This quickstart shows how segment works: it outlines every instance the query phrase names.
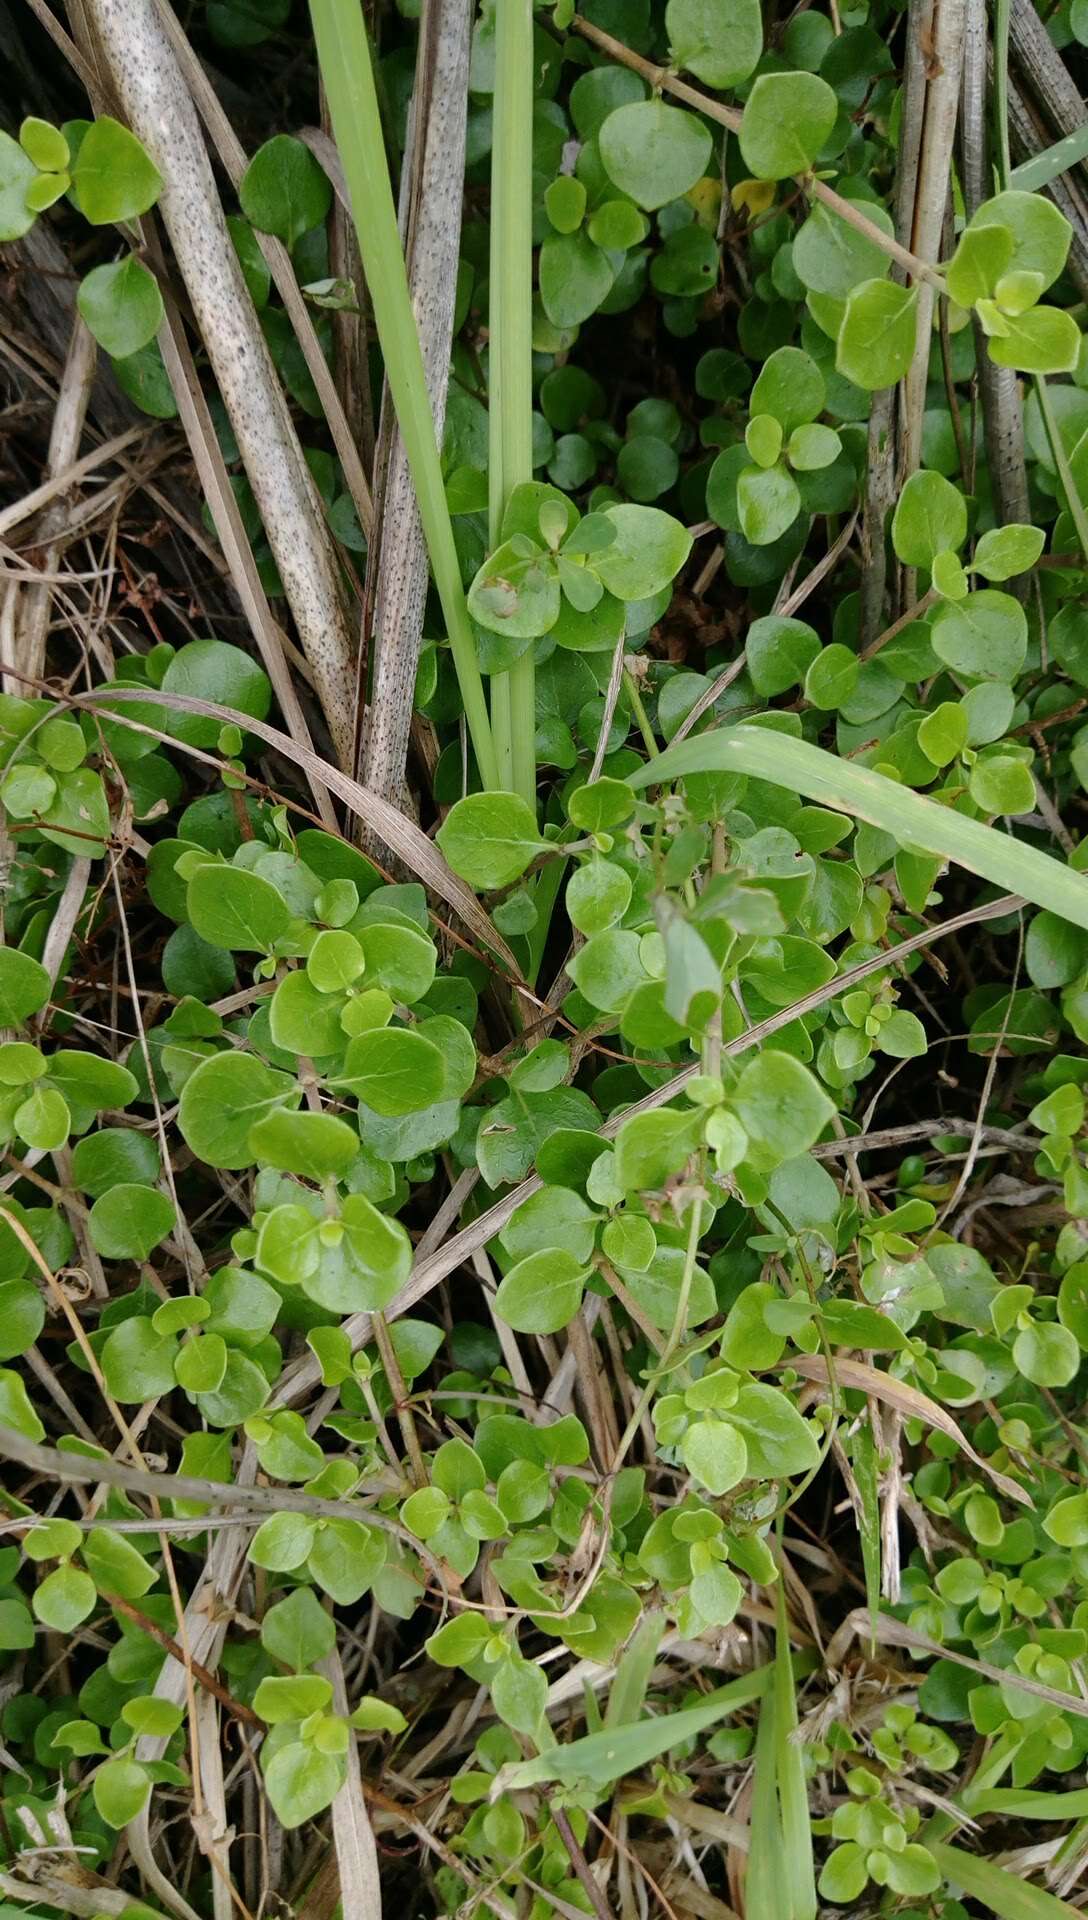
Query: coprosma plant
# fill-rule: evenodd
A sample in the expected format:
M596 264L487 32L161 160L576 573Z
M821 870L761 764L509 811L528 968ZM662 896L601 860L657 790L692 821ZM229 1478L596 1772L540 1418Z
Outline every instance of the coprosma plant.
M767 46L756 0L608 9L640 52L559 7L500 0L475 26L471 200L490 182L491 234L470 217L445 447L437 446L397 227L372 52L353 0L312 0L314 38L389 388L411 465L441 618L421 660L416 701L437 732L435 842L409 822L398 850L420 878L396 878L304 813L264 670L213 636L132 649L93 693L0 698L1 792L11 862L0 965L0 1133L10 1170L0 1210L0 1449L93 1500L5 1496L19 1543L0 1552L0 1650L11 1658L4 1847L23 1866L67 1799L72 1843L102 1863L118 1830L191 1785L185 1686L215 1685L259 1740L260 1781L280 1825L296 1829L351 1791L353 1742L405 1738L411 1696L346 1698L337 1651L365 1602L440 1674L460 1669L490 1714L450 1787L463 1816L433 1887L440 1911L584 1910L588 1822L615 1792L631 1819L674 1817L707 1765L753 1772L746 1920L812 1920L819 1900L961 1916L958 1892L1011 1920L1073 1910L948 1838L954 1818L1085 1816L1080 1799L1033 1783L1084 1764L1088 1511L1076 1484L1088 1290L1084 1041L1088 1033L1088 879L1067 817L1088 780L1081 490L1088 475L1088 398L1066 280L1071 228L1052 202L1007 180L958 227L944 267L906 251L881 196L896 112L887 9L796 13ZM863 1626L927 1662L915 1699L857 1717L796 1705L816 1670L789 1615L790 1521L820 1474L843 1471L858 1530ZM865 491L868 410L917 355L920 284L941 311L920 469L905 476L886 537L905 597L885 631L866 633L857 574L807 622L795 611L843 557ZM4 238L67 193L91 224L130 222L162 185L130 133L104 117L0 138ZM901 1071L924 1103L957 1033L918 982L921 953L943 932L986 922L1023 946L1007 974L988 948L964 963L961 1067L991 1055L978 1118L915 1113L881 1145L917 1147L871 1195L857 1172L877 1099ZM308 148L278 134L250 162L231 227L257 305L268 302L252 228L281 237L312 300L346 308L354 295L321 270L330 185ZM992 363L1042 380L1026 409L1035 525L995 524L982 451L963 459L960 387L974 377L972 318ZM85 276L78 308L135 393L169 415L155 275L134 253ZM984 1142L1028 1157L1048 1204L1027 1250L957 1236L957 1206ZM733 597L704 673L649 641L708 528ZM684 376L618 402L588 329L645 303ZM661 1687L661 1646L709 1645L744 1619L773 1622L773 1658L712 1691ZM908 1497L921 1548L894 1579L881 1563L881 1480ZM749 262L731 342L683 346L719 316L723 241ZM345 549L362 544L329 453L314 448L311 468ZM566 1677L606 1674L611 1694L568 1739ZM98 1042L96 968L117 934L110 1014L124 1061ZM173 1470L152 1477L139 1450L145 1414ZM815 528L827 543L798 596L789 582ZM977 1736L985 1756L963 1792L945 1779ZM367 791L328 769L328 788L365 817ZM427 1296L465 1264L444 1318ZM597 1358L613 1365L616 1403L595 1389ZM1017 1063L998 1103L996 1061Z

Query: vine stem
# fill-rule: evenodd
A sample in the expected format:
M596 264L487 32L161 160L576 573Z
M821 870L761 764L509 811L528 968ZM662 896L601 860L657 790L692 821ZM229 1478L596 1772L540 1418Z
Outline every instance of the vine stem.
M411 471L434 578L448 634L470 736L484 787L496 789L500 784L487 707L443 483L434 422L395 211L369 49L362 14L356 0L311 0L311 17L331 122L346 178L355 226L391 393Z
M489 516L491 549L500 543L502 518L512 490L532 479L532 139L533 113L532 62L532 0L502 0L496 11L496 55L491 190L489 446ZM507 673L492 678L493 727L500 770L507 785L535 808L535 661L532 643Z
M735 134L741 131L743 115L739 109L728 107L680 79L671 68L659 66L634 52L622 42L576 13L570 27L618 63L638 73L655 91L668 93ZM926 282L942 293L948 291L939 269L915 255L867 218L857 206L842 197L813 174L795 176L807 197L820 201L917 280Z

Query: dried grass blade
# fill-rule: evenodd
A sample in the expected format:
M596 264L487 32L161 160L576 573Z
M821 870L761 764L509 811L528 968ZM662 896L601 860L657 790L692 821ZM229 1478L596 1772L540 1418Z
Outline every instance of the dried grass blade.
M953 1439L975 1466L985 1473L1005 1496L1021 1505L1033 1505L1032 1496L1022 1485L997 1470L975 1450L958 1424L944 1408L917 1389L885 1372L845 1357L835 1357L835 1375L839 1384L872 1395L910 1418L918 1418ZM820 1384L831 1384L827 1360L820 1355L798 1357L792 1364L801 1375Z
M340 1909L343 1920L379 1920L382 1912L381 1885L375 1840L366 1808L356 1735L352 1733L345 1758L345 1778L332 1803L331 1815L340 1886ZM349 1715L350 1706L339 1652L334 1650L317 1664L333 1687L332 1712L342 1716Z

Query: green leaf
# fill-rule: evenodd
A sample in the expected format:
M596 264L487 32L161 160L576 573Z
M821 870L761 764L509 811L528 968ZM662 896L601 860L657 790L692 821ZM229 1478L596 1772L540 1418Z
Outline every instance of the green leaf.
M121 1716L125 1724L140 1734L146 1734L158 1738L167 1738L177 1731L184 1718L184 1709L179 1705L165 1699L144 1695L125 1701L121 1709Z
M63 1634L69 1634L89 1616L97 1603L97 1594L94 1582L88 1573L65 1563L53 1571L35 1590L32 1600L34 1615L45 1625Z
M660 1190L685 1164L701 1136L702 1122L699 1114L685 1110L664 1109L634 1116L621 1124L615 1143L615 1176L622 1190Z
M14 1278L0 1283L0 1362L21 1356L36 1342L45 1322L45 1304L37 1288L29 1279Z
M30 1400L22 1378L14 1371L5 1368L0 1370L0 1427L8 1427L34 1442L42 1441L45 1434L45 1429Z
M523 536L507 541L488 557L476 574L468 593L468 610L474 620L486 629L516 640L531 640L548 632L555 623L560 611L560 586L552 565L539 549L529 556L521 553L519 543Z
M1001 271L1033 272L1041 275L1041 290L1051 285L1064 268L1070 247L1072 231L1068 221L1051 200L1040 194L1011 190L999 194L980 206L969 223L969 231L998 227L1003 228L1012 236L1012 251Z
M138 352L154 338L163 320L164 308L157 281L145 266L132 254L125 259L93 269L81 282L77 296L77 306L81 317L96 340L110 355L125 356Z
M342 1086L379 1115L391 1117L420 1112L441 1099L445 1088L446 1072L442 1052L429 1040L414 1029L386 1027L358 1035L349 1042L343 1069L335 1084Z
M852 1904L858 1900L868 1882L866 1855L862 1847L851 1840L832 1849L823 1867L818 1882L820 1897L838 1904Z
M196 932L211 945L235 951L268 953L287 928L291 917L286 903L278 889L258 873L217 863L199 866L187 885L187 915Z
M19 132L19 144L37 168L47 172L58 173L63 172L68 168L71 156L67 140L61 130L48 121L29 115L22 123Z
M515 1731L534 1739L541 1727L548 1688L547 1676L542 1668L528 1661L515 1657L501 1662L491 1685L492 1699L496 1712L504 1723Z
M762 15L757 0L668 0L665 19L673 65L691 72L706 85L720 91L737 86L754 71L763 48Z
M37 960L15 948L5 946L0 948L0 1026L17 1026L45 1006L51 991L50 976Z
M360 1144L357 1133L345 1122L330 1114L310 1112L289 1112L279 1107L267 1113L250 1128L249 1145L254 1157L260 1164L299 1174L318 1183L330 1177L341 1178L359 1154Z
M758 726L739 726L701 735L664 750L653 762L630 773L627 781L636 788L703 771L745 773L804 795L808 799L867 821L902 844L962 865L1003 890L1020 895L1080 927L1088 928L1088 880L1037 849L944 807L874 771L837 757L805 742Z
M793 524L801 508L801 496L796 482L783 465L779 464L765 470L758 467L748 467L742 470L737 479L737 503L742 533L753 546L767 546L779 539Z
M177 1121L183 1137L197 1157L213 1167L231 1169L249 1166L254 1161L249 1144L250 1129L261 1117L279 1107L297 1103L301 1092L294 1078L269 1067L251 1055L231 1051L201 1061L183 1087Z
M748 1472L754 1478L777 1478L810 1471L819 1464L820 1453L813 1427L805 1421L785 1394L776 1388L757 1383L742 1385L728 1417L743 1433L748 1449Z
M321 1522L309 1554L309 1570L323 1590L339 1605L352 1606L369 1591L377 1574L385 1563L387 1548L386 1536L378 1528L350 1519L336 1519Z
M1037 306L1017 316L1005 314L1002 336L991 336L988 342L988 355L998 365L1020 371L1044 375L1073 372L1077 367L1082 337L1074 317L1065 310L1047 306Z
M895 384L906 372L913 357L916 342L918 296L917 287L909 290L889 280L871 279L854 288L849 294L837 340L835 365L838 372L865 390L872 391Z
M495 1309L502 1319L517 1332L542 1334L558 1332L570 1322L580 1306L589 1269L561 1247L545 1247L521 1260L506 1274L495 1298Z
M100 1360L106 1383L114 1397L122 1402L137 1402L158 1397L173 1390L177 1343L174 1337L160 1335L146 1316L138 1315L122 1322L111 1331L101 1350Z
M776 1636L773 1721L775 1766L783 1844L784 1877L793 1920L815 1920L818 1907L813 1858L812 1829L804 1748L798 1737L798 1718L794 1674L790 1655L784 1579L776 1582Z
M323 1676L308 1673L291 1676L267 1676L258 1685L253 1700L254 1711L271 1726L306 1719L310 1714L328 1709L332 1700L332 1684Z
M546 316L558 329L575 328L597 311L612 289L615 279L615 270L606 252L582 229L575 233L546 235L541 245L539 259L539 278L541 301Z
M125 1826L141 1812L150 1795L151 1785L150 1777L145 1768L132 1759L109 1759L96 1769L91 1783L95 1806L101 1818L108 1826L119 1829Z
M350 1716L350 1725L366 1733L383 1732L397 1733L405 1731L408 1723L401 1711L390 1703L373 1696L365 1696L357 1705Z
M504 887L516 880L546 847L538 833L533 809L519 796L508 793L469 794L454 804L435 837L451 869L475 887L488 890Z
M545 1245L564 1249L581 1265L587 1264L592 1254L598 1217L578 1193L566 1188L546 1185L523 1202L502 1230L501 1238L504 1251L516 1262Z
M131 1183L154 1187L161 1170L161 1160L157 1144L151 1136L126 1128L110 1127L101 1129L77 1141L72 1151L72 1178L74 1186L97 1198L118 1184Z
M1012 815L1028 813L1034 809L1037 799L1035 782L1029 765L1016 756L993 753L979 758L971 770L968 786L971 797L984 813L992 815Z
M998 282L1006 271L1012 259L1014 242L1011 230L1002 224L976 226L973 221L961 235L954 255L945 273L951 297L961 306L969 309L981 299L992 297Z
M1042 529L1022 524L1010 524L987 530L977 542L972 563L973 569L992 581L1002 581L1027 570L1035 565L1045 546L1045 534Z
M86 1535L82 1550L83 1561L100 1592L126 1599L138 1599L154 1586L158 1577L156 1571L129 1539L104 1527L95 1527Z
M145 1260L171 1230L175 1222L175 1208L169 1197L144 1184L118 1183L95 1201L87 1221L92 1243L104 1258Z
M1064 1326L1039 1321L1018 1333L1013 1344L1013 1358L1019 1371L1036 1386L1053 1389L1065 1386L1075 1377L1080 1365L1080 1349L1075 1336Z
M260 147L245 171L239 186L239 198L244 213L254 228L274 235L290 248L308 231L323 224L331 207L332 189L328 178L307 146L288 135L276 135Z
M157 200L163 184L161 176L138 139L131 132L107 115L95 120L84 135L70 172L80 211L92 225L105 225L133 219L149 210Z
M814 1143L834 1110L834 1104L808 1070L792 1056L783 1052L767 1051L744 1067L732 1096L732 1104L751 1143L759 1150L760 1164L770 1167L806 1151Z
M425 1647L428 1657L438 1665L445 1667L466 1666L477 1658L487 1643L491 1631L486 1620L478 1613L464 1612L447 1621L425 1640Z
M746 100L739 137L741 152L747 167L757 179L776 180L807 172L830 135L838 114L838 103L831 87L816 75L803 72L785 72L759 75Z
M289 1511L281 1511L270 1515L258 1528L249 1547L249 1558L255 1566L274 1572L291 1572L301 1566L308 1557L317 1534L317 1523L310 1515Z
M934 617L931 628L933 650L954 672L1013 683L1025 662L1028 638L1027 620L1021 605L1013 596L994 589L973 590L958 602L942 604Z
M43 1151L51 1151L64 1145L69 1135L71 1119L67 1104L59 1091L38 1085L14 1112L14 1129L30 1147Z
M165 670L161 684L164 691L208 700L256 718L266 718L271 708L271 683L262 668L247 654L232 645L213 639L195 640L180 648ZM216 750L222 723L218 719L174 711L169 714L169 732L187 745Z
M568 915L573 925L586 936L603 931L621 918L631 900L632 882L623 868L599 857L594 857L576 870L567 885L565 902Z
M423 933L398 925L373 924L361 927L357 935L365 963L365 985L368 992L379 990L389 994L395 1002L412 1005L428 993L434 981L437 957L433 941Z
M340 1787L343 1768L338 1756L322 1752L310 1744L299 1741L280 1746L264 1768L264 1786L280 1824L289 1831L313 1818L330 1805Z
M632 102L619 107L605 119L598 135L601 161L615 186L649 212L682 197L706 171L711 154L711 136L705 125L692 114L666 105L660 100Z
M23 1602L12 1599L0 1599L0 1651L26 1651L35 1645L36 1631L30 1610Z
M892 522L892 540L896 555L906 566L932 568L935 557L945 549L960 550L967 536L967 505L960 491L938 472L920 469L908 479L899 496Z
M593 569L609 593L624 601L649 599L667 588L685 565L694 541L686 527L670 515L654 507L627 503L606 507L605 514L615 530L615 541L593 556Z
M816 202L793 240L791 259L794 272L810 291L843 299L861 282L886 276L890 263L882 249L822 202ZM894 224L885 207L858 196L858 201L868 220L889 236L893 233ZM839 193L846 195L848 182L839 184Z
M37 178L37 171L34 163L19 144L8 133L0 131L0 245L22 238L34 224L35 213L27 204L27 192Z
M777 421L785 434L816 419L826 406L826 385L820 369L809 354L793 347L778 348L765 360L751 392L749 404L752 415L767 414Z
M729 1421L709 1418L693 1421L683 1436L680 1450L685 1465L697 1482L717 1497L726 1494L745 1477L748 1461L747 1448L743 1437Z

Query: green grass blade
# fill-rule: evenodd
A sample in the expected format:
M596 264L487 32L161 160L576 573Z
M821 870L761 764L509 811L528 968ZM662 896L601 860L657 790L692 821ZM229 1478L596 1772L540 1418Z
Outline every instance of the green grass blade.
M776 1722L777 1671L773 1669L776 1683L768 1688L761 1702L756 1738L748 1863L745 1884L745 1920L795 1920L789 1900L783 1854L783 1837L777 1781L778 1745Z
M798 1725L794 1676L790 1653L783 1577L779 1578L776 1588L776 1642L774 1695L775 1768L782 1839L782 1862L788 1920L816 1920L817 1902L808 1791L802 1747L791 1737Z
M356 231L390 389L413 480L432 570L448 633L471 739L484 786L497 789L499 781L486 703L445 494L434 423L400 242L368 43L358 0L312 0L311 13L319 61L333 128L348 187Z
M1000 1812L1014 1818L1060 1821L1088 1816L1088 1789L1083 1788L1062 1792L995 1788L971 1797L971 1813Z
M871 1650L875 1651L877 1615L880 1607L881 1552L878 1472L875 1443L871 1428L866 1424L861 1424L850 1440L850 1455L860 1502L859 1529L863 1566L871 1625Z
M489 348L489 514L491 546L499 545L502 515L512 489L532 479L532 209L533 31L532 0L501 0L495 15L496 57L492 147ZM535 655L532 643L507 674L494 676L492 683L492 718L498 758L505 782L535 806Z
M1038 192L1088 156L1088 121L1042 152L1025 161L1013 169L1010 179L1010 186L1019 191Z
M774 1671L770 1664L722 1685L695 1706L626 1725L618 1725L550 1750L528 1761L504 1767L496 1777L496 1786L509 1791L559 1780L566 1786L581 1783L605 1787L652 1762L674 1745L701 1732L726 1715L769 1693Z
M737 726L714 731L680 742L627 777L636 789L696 772L727 771L749 775L792 790L821 805L857 817L892 835L898 843L958 864L1001 889L1013 893L1088 930L1088 879L1003 831L968 818L872 770L841 759L812 744L760 726Z
M610 1689L604 1722L606 1728L637 1722L643 1707L654 1664L666 1623L664 1612L656 1611L645 1615L625 1652L621 1657Z
M1028 1883L998 1865L941 1842L929 1842L930 1848L943 1875L948 1882L984 1906L1000 1920L1079 1920L1078 1912L1066 1902L1044 1890Z

